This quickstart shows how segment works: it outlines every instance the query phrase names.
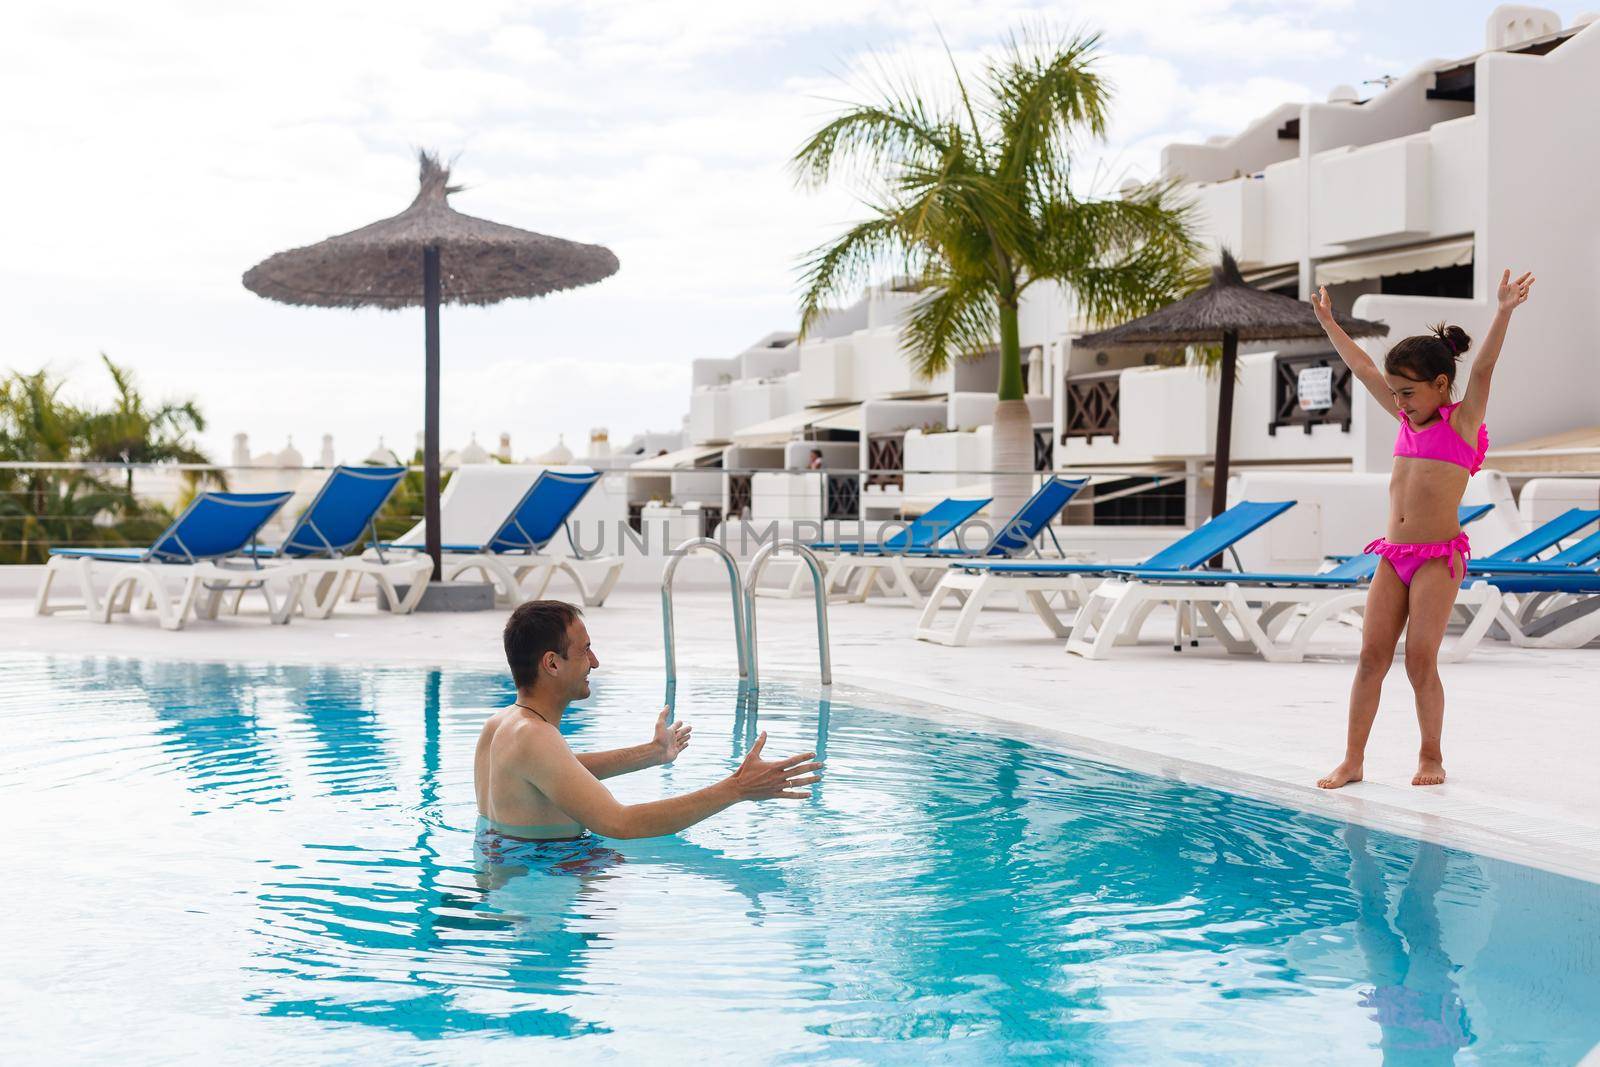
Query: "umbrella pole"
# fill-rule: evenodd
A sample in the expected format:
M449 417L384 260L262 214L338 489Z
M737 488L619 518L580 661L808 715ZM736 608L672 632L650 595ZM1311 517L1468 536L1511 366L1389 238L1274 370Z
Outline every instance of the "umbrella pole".
M1211 509L1212 518L1226 509L1227 480L1229 475L1231 443L1231 427L1237 365L1237 332L1228 331L1223 334L1221 373L1214 469L1214 480Z
M425 323L424 498L425 548L433 563L432 580L438 583L442 578L441 522L439 501L440 487L440 337L439 310L441 296L440 253L436 246L425 247L423 254L423 279Z

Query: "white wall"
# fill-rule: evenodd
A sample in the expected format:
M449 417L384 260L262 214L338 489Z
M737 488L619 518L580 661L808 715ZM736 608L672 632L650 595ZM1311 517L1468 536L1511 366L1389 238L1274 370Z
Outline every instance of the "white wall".
M739 377L747 379L782 376L799 370L799 348L792 343L782 348L761 347L749 349L738 357L739 367Z
M755 474L752 479L751 524L758 526L768 522L821 521L823 512L823 472L787 471Z
M692 388L709 387L728 384L741 376L741 361L739 357L729 358L701 358L692 361Z
M1263 191L1260 223L1262 230L1259 240L1261 265L1278 265L1300 262L1305 246L1306 191L1305 182L1306 163L1297 157L1268 167L1263 171Z
M862 399L857 379L857 363L853 341L848 337L838 337L817 341L808 341L801 346L800 363L802 396L806 406L854 402Z
M1479 244L1478 290L1489 300L1502 268L1535 271L1539 279L1528 304L1517 311L1495 379L1488 421L1493 440L1501 446L1570 429L1600 425L1600 243L1600 197L1595 193L1600 167L1600 136L1596 135L1595 101L1600 98L1600 23L1594 23L1545 57L1491 53L1478 61L1477 100L1485 138L1487 223Z
M993 426L996 403L994 393L951 392L946 400L945 426L950 429L971 430L979 427ZM1032 425L1037 426L1052 424L1052 401L1048 395L1030 394L1023 398L1028 404Z
M1162 150L1161 171L1164 178L1192 182L1217 182L1229 180L1241 174L1253 174L1272 164L1294 156L1298 150L1297 142L1279 138L1276 133L1287 121L1300 117L1300 104L1287 102L1253 122L1237 135L1218 139L1216 144L1170 144Z
M1265 247L1263 221L1266 193L1265 180L1252 175L1227 181L1199 186L1193 190L1194 221L1198 233L1202 235L1205 260L1215 261L1224 247L1232 251L1240 265L1246 269L1263 264Z
M902 347L903 343L900 328L896 325L853 334L849 340L854 352L858 391L862 397L882 397L923 396L949 391L952 375L949 369L930 379L917 374Z
M783 378L768 380L755 380L741 381L728 388L731 430L736 433L742 428L790 413L795 407L792 402L788 380Z
M688 431L691 444L710 444L730 440L734 428L731 392L727 386L709 388L698 388L691 393Z
M1388 88L1359 105L1348 103L1309 103L1302 108L1300 140L1302 159L1341 146L1364 146L1424 132L1436 123L1473 114L1472 103L1427 99L1427 91L1435 85L1434 69L1443 61L1430 59L1402 77Z
M906 470L986 472L990 470L992 426L983 426L974 431L925 434L919 430L908 430L904 443ZM903 496L943 497L958 489L988 482L988 474L917 474L907 473L904 482Z
M902 432L931 423L943 423L947 414L947 400L874 400L864 403L861 411L862 439L872 434Z
M1430 141L1425 134L1358 148L1340 147L1311 157L1311 240L1314 247L1358 245L1363 242L1419 237L1427 232L1429 216Z

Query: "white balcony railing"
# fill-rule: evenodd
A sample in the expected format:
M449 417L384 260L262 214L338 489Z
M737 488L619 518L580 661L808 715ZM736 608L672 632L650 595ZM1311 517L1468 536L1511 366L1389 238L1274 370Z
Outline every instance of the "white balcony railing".
M1265 180L1259 177L1248 176L1197 187L1194 191L1195 224L1197 232L1203 235L1213 257L1223 248L1231 250L1242 266L1251 267L1264 262L1264 222Z
M726 386L694 390L690 395L689 432L693 444L711 444L731 440L733 428L733 416L730 390Z
M810 406L855 402L861 399L857 382L857 363L853 341L846 336L803 344L800 355L801 387L805 405Z
M1315 245L1348 245L1380 239L1396 239L1427 234L1430 227L1430 144L1427 133L1353 149L1338 149L1320 154L1312 159L1311 190L1311 235Z

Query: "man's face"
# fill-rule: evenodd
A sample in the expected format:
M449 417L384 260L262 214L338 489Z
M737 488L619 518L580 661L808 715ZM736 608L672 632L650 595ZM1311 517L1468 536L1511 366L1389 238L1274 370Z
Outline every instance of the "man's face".
M555 665L555 681L563 699L568 702L583 699L591 695L588 679L590 671L598 667L599 663L592 650L590 639L582 619L574 619L569 627L567 655L563 658L557 651L547 654L547 663L553 661Z

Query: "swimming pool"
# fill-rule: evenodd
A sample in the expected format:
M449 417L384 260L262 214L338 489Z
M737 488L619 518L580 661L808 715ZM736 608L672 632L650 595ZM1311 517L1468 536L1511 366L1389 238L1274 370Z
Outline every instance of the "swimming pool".
M763 691L756 713L774 754L822 745L829 774L811 802L739 806L672 839L597 843L563 867L474 869L471 752L485 710L511 698L503 677L472 671L211 665L20 656L0 658L0 800L8 814L0 1057L13 1062L111 1057L119 1063L221 1055L236 1063L336 1058L469 1063L499 1052L635 1062L1200 1062L1573 1063L1600 1039L1600 886L1092 762L1005 738L781 690ZM756 727L733 685L685 685L677 709L697 732L679 765L610 781L626 801L699 787L731 771ZM578 750L637 743L649 736L659 691L598 673L593 697L563 725Z

